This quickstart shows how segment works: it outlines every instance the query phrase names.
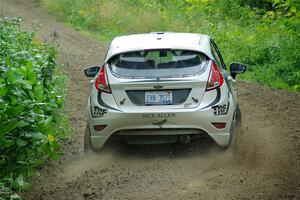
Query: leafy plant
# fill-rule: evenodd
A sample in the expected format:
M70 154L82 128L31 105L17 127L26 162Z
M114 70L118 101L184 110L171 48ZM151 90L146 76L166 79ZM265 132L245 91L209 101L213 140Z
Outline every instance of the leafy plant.
M63 116L60 111L63 106L63 101L62 97L64 92L61 84L64 80L64 77L58 73L55 61L56 51L55 47L35 39L35 33L21 31L19 28L20 18L0 18L0 124L0 193L10 195L12 199L17 198L17 196L10 192L11 189L21 191L28 188L27 178L35 174L35 168L43 163L49 156L54 159L57 158L58 139L62 137L64 133L63 129L65 125L60 124L60 120Z

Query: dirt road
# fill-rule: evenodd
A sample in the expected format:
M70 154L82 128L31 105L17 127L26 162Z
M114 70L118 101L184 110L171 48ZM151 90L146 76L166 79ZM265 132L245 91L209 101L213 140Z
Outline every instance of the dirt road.
M86 122L85 117L85 108L89 91L88 82L81 71L84 67L101 63L107 44L90 39L59 22L44 10L40 8L34 0L0 0L0 16L20 16L24 18L23 28L28 30L32 29L34 24L40 25L39 38L53 41L54 30L58 34L59 52L59 62L69 78L68 86L66 111L69 115L73 132L72 137L65 143L65 153L59 161L52 161L40 171L40 176L32 179L32 189L23 195L24 199L47 199L51 200L70 199L300 199L300 95L288 92L271 89L247 82L239 82L239 98L242 115L242 126L237 138L235 147L225 151L218 148L209 140L194 141L189 149L171 145L141 146L131 146L123 144L109 144L100 153L84 155L83 150L83 135Z

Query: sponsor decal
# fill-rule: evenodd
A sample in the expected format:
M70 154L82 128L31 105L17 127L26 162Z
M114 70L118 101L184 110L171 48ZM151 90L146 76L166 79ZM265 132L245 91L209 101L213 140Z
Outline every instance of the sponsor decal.
M174 122L168 121L168 119L162 119L164 120L160 119L154 119L152 122L152 124L161 127L159 128L163 128L163 125L178 125Z
M120 104L123 105L124 104L126 99L124 98L121 102L120 100Z
M153 121L152 123L153 125L157 125L161 127L161 126L167 122L167 119L163 119L165 120L157 121Z
M190 102L186 103L184 103L184 107L188 107L192 106L192 103Z
M150 119L154 119L159 118L157 119L162 118L175 118L176 114L174 113L156 113L158 114L154 113L149 113L147 114L143 114L142 117L145 118Z
M226 115L228 113L229 107L229 101L228 104L220 105L212 106L213 111L215 116L222 115Z
M198 103L200 101L196 98L192 97L192 100L196 103Z
M95 117L103 117L106 113L107 115L107 111L109 110L102 108L100 108L95 106L94 108L93 115Z

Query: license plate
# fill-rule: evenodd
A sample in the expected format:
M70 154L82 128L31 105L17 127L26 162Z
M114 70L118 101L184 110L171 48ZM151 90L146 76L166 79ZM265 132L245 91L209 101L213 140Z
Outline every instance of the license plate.
M148 105L154 104L159 105L161 104L162 105L172 104L173 103L172 98L172 91L149 91L145 92L145 104Z

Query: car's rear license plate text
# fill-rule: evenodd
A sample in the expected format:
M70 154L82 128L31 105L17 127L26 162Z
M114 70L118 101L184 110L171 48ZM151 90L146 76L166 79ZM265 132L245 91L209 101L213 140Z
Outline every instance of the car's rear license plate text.
M159 105L164 105L171 104L173 103L172 96L172 91L146 91L145 94L145 104L148 105L154 104Z

